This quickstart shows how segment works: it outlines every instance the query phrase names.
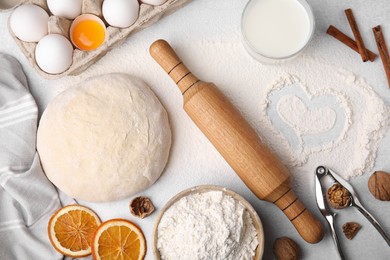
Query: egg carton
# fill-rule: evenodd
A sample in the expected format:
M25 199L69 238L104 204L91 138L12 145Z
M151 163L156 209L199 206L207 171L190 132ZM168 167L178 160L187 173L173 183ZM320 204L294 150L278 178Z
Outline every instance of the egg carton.
M193 0L168 0L163 5L155 6L142 3L141 2L139 16L136 22L128 28L121 29L110 26L106 23L107 29L106 34L107 34L105 42L97 49L93 51L84 51L74 48L73 57L73 62L69 69L62 73L58 74L49 74L40 69L35 59L35 50L37 43L25 42L18 39L12 31L8 20L8 30L21 50L35 70L43 77L49 79L57 79L69 75L77 75L81 73L90 66L95 63L112 49L125 41L127 37L141 30L150 26L161 18L174 12ZM60 34L69 39L69 31L72 20L67 19L51 15L48 24L48 28L49 34ZM83 0L82 13L94 14L100 17L104 21L101 8L103 0ZM34 4L39 6L46 10L50 16L50 13L47 5L46 0L22 0L16 5L27 4ZM9 5L0 5L0 9L4 9L9 8Z

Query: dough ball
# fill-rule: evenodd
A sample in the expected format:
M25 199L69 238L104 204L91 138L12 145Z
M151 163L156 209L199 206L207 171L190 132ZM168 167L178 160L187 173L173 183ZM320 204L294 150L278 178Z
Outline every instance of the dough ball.
M171 143L171 133L167 114L162 105L149 87L144 83L125 74L109 74L90 79L59 94L48 106L42 116L38 130L37 147L44 171L50 181L69 196L85 201L96 202L105 202L121 199L148 188L159 178L167 162Z

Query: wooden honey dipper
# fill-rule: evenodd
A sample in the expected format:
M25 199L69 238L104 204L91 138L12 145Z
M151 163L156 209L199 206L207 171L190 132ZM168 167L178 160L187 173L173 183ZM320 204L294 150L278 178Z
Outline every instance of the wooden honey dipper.
M181 61L168 43L163 40L158 40L150 46L150 54L175 82L182 93L184 102L184 109L194 122L205 135L253 193L259 198L273 203L280 208L292 223L304 240L310 243L316 243L322 240L323 234L323 228L321 224L312 214L297 198L291 188L291 178L288 170L261 140L253 129L214 84L201 81L192 74Z

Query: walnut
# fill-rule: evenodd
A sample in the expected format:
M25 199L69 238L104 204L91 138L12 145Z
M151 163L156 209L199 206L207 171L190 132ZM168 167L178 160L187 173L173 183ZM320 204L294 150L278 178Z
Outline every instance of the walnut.
M337 183L336 183L330 187L327 192L327 197L328 201L331 205L333 207L337 209L345 208L346 207L350 204L351 200L350 194L347 189L344 188L341 184Z
M384 201L390 201L390 174L382 171L377 171L373 173L369 179L368 183L368 187L373 196L379 200Z
M299 259L300 253L300 249L298 245L291 239L287 237L283 237L276 239L274 244L273 247L273 251L277 259L278 260L295 260Z
M149 198L140 196L133 199L130 203L130 210L131 214L137 217L142 218L146 217L153 213L154 209L155 209L153 204Z
M353 239L358 232L360 230L361 226L359 223L353 222L346 222L342 227L344 233L347 239L351 240L352 239Z

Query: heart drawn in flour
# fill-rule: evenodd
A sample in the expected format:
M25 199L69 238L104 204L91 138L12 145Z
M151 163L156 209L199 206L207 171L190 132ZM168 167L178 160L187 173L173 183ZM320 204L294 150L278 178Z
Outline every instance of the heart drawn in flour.
M284 122L285 122L297 132L304 134L316 134L325 132L331 130L335 123L337 115L335 111L329 107L324 107L320 108L316 107L308 106L298 97L293 95L288 95L281 97L277 105L277 109L278 113Z
M348 123L350 115L350 108L342 105L339 99L343 98L329 90L313 93L309 91L307 87L294 78L288 82L282 81L280 87L275 87L274 91L271 91L267 97L267 101L268 105L266 111L267 117L269 118L273 128L289 143L289 147L297 154L303 153L308 154L334 146L344 139L348 127Z

